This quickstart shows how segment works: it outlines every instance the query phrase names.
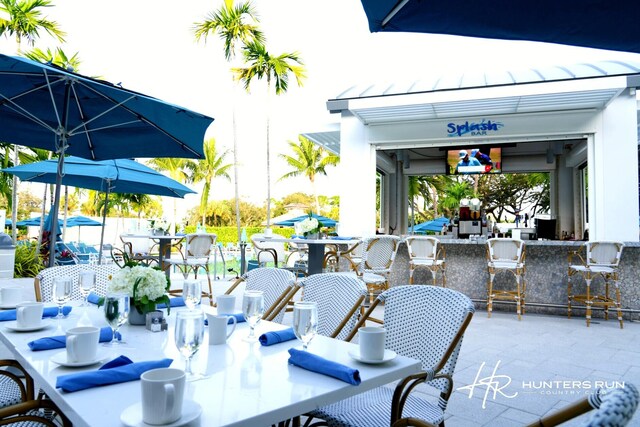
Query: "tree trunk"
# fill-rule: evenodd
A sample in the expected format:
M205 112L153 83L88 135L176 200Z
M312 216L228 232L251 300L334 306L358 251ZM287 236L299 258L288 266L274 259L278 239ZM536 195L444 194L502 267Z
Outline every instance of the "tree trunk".
M270 162L270 115L269 110L270 102L270 84L268 84L267 102L266 117L266 143L267 177L267 219L266 223L267 228L270 228L271 212L271 185Z

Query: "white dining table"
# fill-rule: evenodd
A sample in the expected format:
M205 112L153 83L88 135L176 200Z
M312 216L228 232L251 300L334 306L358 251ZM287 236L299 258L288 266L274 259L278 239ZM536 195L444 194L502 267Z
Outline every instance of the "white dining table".
M353 245L361 241L357 238L335 238L317 239L295 238L288 238L277 235L272 235L272 237L266 237L256 238L256 241L268 243L269 242L276 242L295 243L299 245L307 244L309 249L308 256L308 266L307 271L308 275L322 273L324 260L325 248L326 244L339 245Z
M208 346L208 336L192 361L193 372L204 374L207 378L188 383L185 398L198 403L202 407L201 426L268 426L402 378L420 371L420 361L400 356L383 364L372 365L358 362L349 356L348 351L356 348L356 344L316 335L308 347L310 352L360 370L362 382L357 386L288 364L288 348L302 348L299 342L293 341L267 346L243 341L249 332L247 323L238 323L236 330L225 345ZM49 327L36 332L24 333L13 332L0 324L0 338L48 396L52 399L75 426L121 426L120 415L129 407L141 401L140 381L135 381L99 387L68 393L55 388L56 380L59 375L98 369L100 364L82 368L66 368L55 363L50 358L65 349L59 349L33 352L26 344L34 339L63 333L66 329L88 321L98 327L107 326L102 310L95 306L83 307L75 306L67 318L60 321L48 319ZM99 350L105 362L123 354L135 362L173 358L172 367L184 368L184 361L179 354L173 340L176 307L167 318L169 325L168 331L152 332L141 326L124 325L121 330L125 344L116 348L101 346ZM255 329L257 334L288 327L262 320ZM202 306L203 311L215 313L215 308Z

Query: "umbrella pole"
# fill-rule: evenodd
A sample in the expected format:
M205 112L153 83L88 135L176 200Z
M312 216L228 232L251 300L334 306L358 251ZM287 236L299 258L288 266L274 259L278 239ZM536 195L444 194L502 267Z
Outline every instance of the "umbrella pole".
M56 186L55 190L54 203L49 214L51 217L51 226L49 238L49 267L53 267L55 264L55 247L57 239L56 232L56 226L58 219L58 213L62 181L62 173L64 166L64 153L66 146L66 138L62 148L58 162L58 171L56 179Z
M107 180L107 187L104 207L103 208L103 221L101 233L101 237L99 249L98 263L99 265L102 263L103 251L103 246L104 236L106 224L106 216L110 191L110 182L111 181Z

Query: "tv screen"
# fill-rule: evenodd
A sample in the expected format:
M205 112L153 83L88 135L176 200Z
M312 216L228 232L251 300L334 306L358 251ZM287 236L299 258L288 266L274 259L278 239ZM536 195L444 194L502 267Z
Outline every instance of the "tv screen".
M453 175L464 174L494 174L501 173L502 164L501 153L501 147L481 146L470 146L470 147L451 149L447 150L447 174Z

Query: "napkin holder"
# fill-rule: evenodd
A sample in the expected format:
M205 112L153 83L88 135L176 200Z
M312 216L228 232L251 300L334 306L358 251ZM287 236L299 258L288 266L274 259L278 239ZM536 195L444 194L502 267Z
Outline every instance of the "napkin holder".
M146 329L147 329L153 332L160 332L168 329L168 325L161 310L156 310L146 314Z

